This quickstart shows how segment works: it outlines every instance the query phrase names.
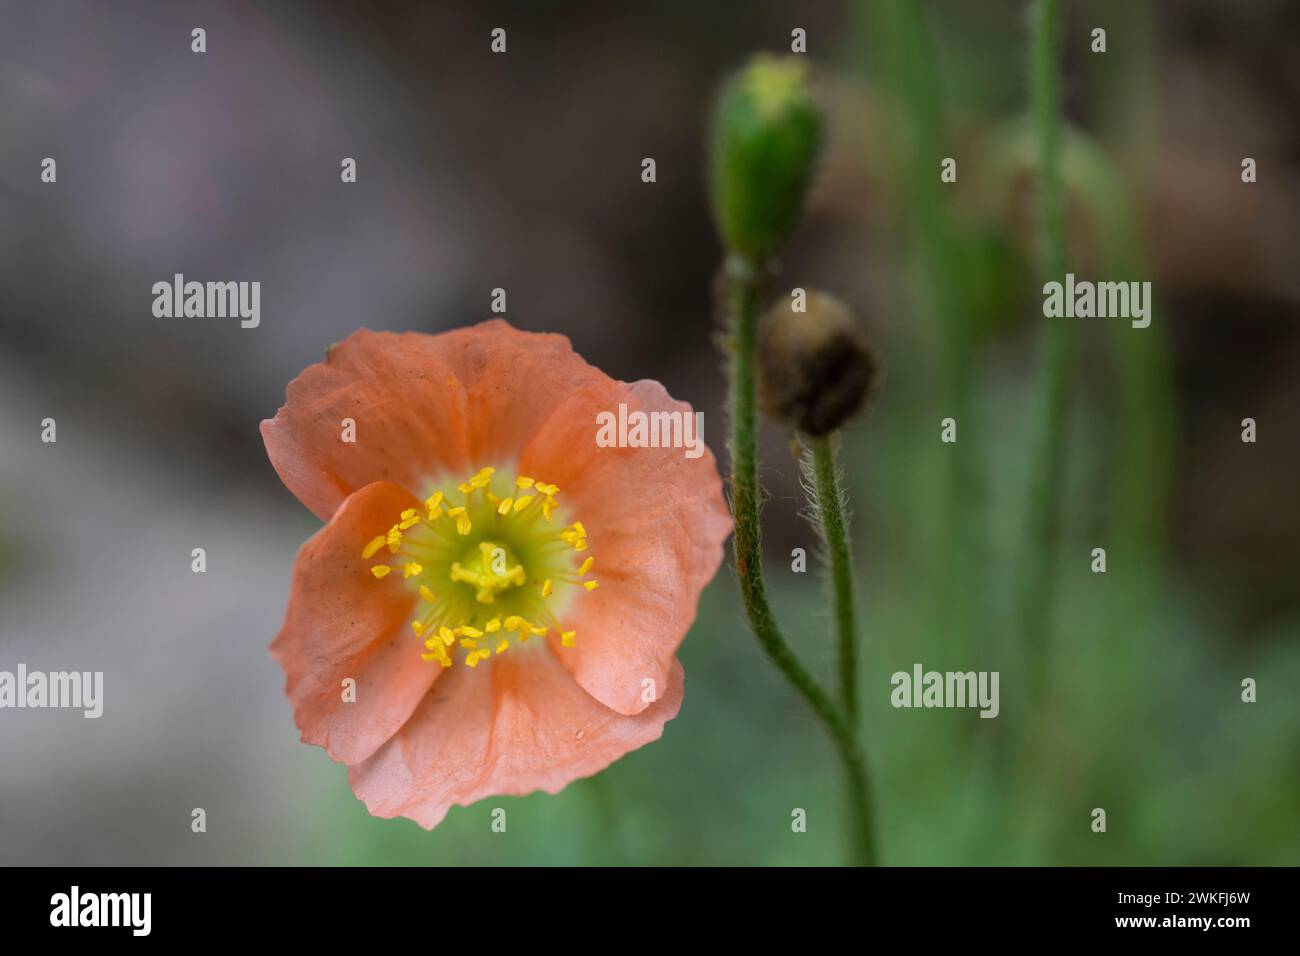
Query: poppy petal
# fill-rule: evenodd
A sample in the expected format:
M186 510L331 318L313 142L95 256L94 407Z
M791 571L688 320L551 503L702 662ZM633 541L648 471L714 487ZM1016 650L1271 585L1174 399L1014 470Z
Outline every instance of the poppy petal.
M365 544L392 523L394 515L419 503L398 485L378 481L349 496L328 524L302 546L295 564L286 619L271 649L285 671L287 692L304 742L323 746L333 759L351 764L370 756L404 724L443 668L421 659L421 644L408 627L415 596L395 581L377 581L367 569L387 555L387 550L369 561L360 557ZM355 680L355 700L346 699L344 680Z
M430 482L448 476L461 477L484 465L512 462L525 441L573 390L610 379L576 354L565 336L522 332L498 319L440 335L359 331L329 350L325 361L308 368L286 388L286 403L260 426L269 457L285 485L320 518L327 519L347 495L373 481L393 481L421 494ZM355 442L341 439L347 418L355 422Z
M698 458L688 458L683 448L621 448L596 446L596 414L627 404L628 411L693 413L689 405L672 400L659 382L645 381L587 389L573 396L552 414L521 455L521 469L543 475L561 487L561 501L585 526L599 588L574 599L564 625L577 631L576 646L556 649L559 658L588 692L619 713L634 714L646 708L646 680L663 687L677 650L695 618L700 593L720 567L732 525L713 454L704 445Z
M350 785L372 815L388 818L402 815L432 830L453 805L468 805L490 795L522 795L538 790L554 794L574 780L597 773L623 755L661 737L664 724L680 711L685 677L679 664L675 665L662 699L637 716L621 715L606 708L580 688L543 642L513 649L477 669L455 666L436 685L400 732L368 760L349 769Z

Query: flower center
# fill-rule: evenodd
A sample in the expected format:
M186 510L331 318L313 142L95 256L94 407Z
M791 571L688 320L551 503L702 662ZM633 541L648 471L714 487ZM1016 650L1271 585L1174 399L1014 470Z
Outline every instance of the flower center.
M455 488L463 503L455 504L442 489L433 491L422 509L406 509L387 532L374 537L361 554L367 561L387 548L387 559L368 568L376 579L386 579L393 571L401 571L401 583L419 594L418 611L410 627L425 643L424 659L450 668L459 649L466 650L464 662L471 667L495 654L504 653L517 643L558 630L563 647L573 646L577 634L560 626L559 618L575 594L596 589L598 581L588 576L595 559L589 555L578 564L578 555L587 550L586 530L580 521L556 527L558 487L520 475L507 484L489 466Z
M452 563L449 575L450 581L471 584L476 589L475 598L481 603L492 604L499 593L508 589L523 586L528 579L522 564L514 561L508 548L484 539L464 555L460 561Z

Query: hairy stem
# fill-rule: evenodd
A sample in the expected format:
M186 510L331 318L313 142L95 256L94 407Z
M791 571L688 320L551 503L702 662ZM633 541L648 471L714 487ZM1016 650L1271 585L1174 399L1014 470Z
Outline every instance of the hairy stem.
M829 436L811 439L814 500L830 563L833 605L838 654L841 706L850 720L855 722L858 714L856 633L851 560L843 501L833 447Z
M733 293L729 306L732 326L729 392L731 419L731 486L735 528L733 546L737 574L749 624L771 661L805 700L828 729L845 769L849 801L854 823L853 863L871 866L876 859L867 766L854 723L847 719L819 683L795 656L779 629L768 602L762 567L760 509L757 470L757 437L755 395L755 362L759 312L757 272L748 262L734 259L728 264Z

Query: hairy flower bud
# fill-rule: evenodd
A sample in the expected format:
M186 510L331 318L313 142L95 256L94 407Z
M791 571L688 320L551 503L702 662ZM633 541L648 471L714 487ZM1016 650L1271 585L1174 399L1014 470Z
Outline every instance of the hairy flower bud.
M801 58L759 55L723 87L715 114L712 148L712 183L714 215L718 229L728 249L754 261L774 254L796 226L814 173L822 136L822 117L809 92L806 67Z
M842 302L825 293L809 292L805 312L795 312L787 302L779 302L764 315L759 330L758 392L763 411L772 419L794 427L809 436L820 437L837 430L861 409L878 376L878 361L852 314Z

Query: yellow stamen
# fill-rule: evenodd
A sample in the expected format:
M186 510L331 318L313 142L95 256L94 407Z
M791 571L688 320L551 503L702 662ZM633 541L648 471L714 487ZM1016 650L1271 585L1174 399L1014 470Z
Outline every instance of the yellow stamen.
M493 488L494 469L486 466L457 486L463 498L432 492L419 507L401 509L395 525L365 543L362 558L368 562L386 546L397 558L390 563L371 564L367 569L379 580L400 569L403 579L412 579L421 605L409 627L423 645L420 658L451 668L458 653L469 667L508 651L513 643L547 636L562 606L550 604L553 599L567 600L572 589L561 588L557 596L555 583L581 584L588 593L599 586L594 579L582 580L594 567L593 557L573 561L568 555L588 549L587 530L578 520L560 529L535 521L538 511L550 523L558 510L558 486L523 475L510 478L512 495L498 495ZM576 633L557 627L557 634L565 648L575 645ZM462 546L454 542L468 537Z
M447 515L455 519L457 532L463 536L469 534L472 529L472 524L465 507L460 506L448 509Z

